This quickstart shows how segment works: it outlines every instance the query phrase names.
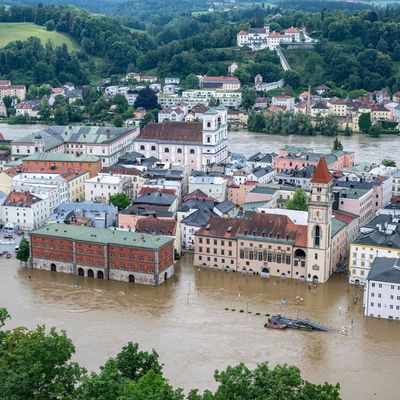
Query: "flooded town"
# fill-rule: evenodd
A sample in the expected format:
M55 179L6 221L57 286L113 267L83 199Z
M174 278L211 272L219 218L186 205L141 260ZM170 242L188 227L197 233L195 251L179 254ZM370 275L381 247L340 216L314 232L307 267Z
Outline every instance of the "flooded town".
M0 0L0 400L398 400L400 345L400 7L396 3L289 0L266 3L259 0L225 0L214 1L170 0L71 0L71 6L50 0L38 5L30 0Z
M164 285L157 288L110 281L98 280L21 268L15 260L2 262L0 270L0 303L11 311L11 326L25 325L33 329L38 323L65 329L77 347L76 359L90 370L95 370L129 341L137 341L146 349L156 348L165 367L165 375L175 385L187 389L194 386L203 389L210 386L214 370L242 362L251 366L266 360L273 364L288 363L299 366L307 379L320 383L327 381L341 384L342 398L358 400L373 398L395 399L398 382L397 364L400 357L397 322L364 318L362 311L362 288L348 285L345 276L335 275L327 284L314 286L310 289L307 283L288 279L261 279L256 276L193 268L192 256L185 256L179 261L176 275ZM293 316L304 316L323 322L333 329L329 332L278 331L264 328L267 314L282 313ZM286 305L279 304L282 297L286 299Z

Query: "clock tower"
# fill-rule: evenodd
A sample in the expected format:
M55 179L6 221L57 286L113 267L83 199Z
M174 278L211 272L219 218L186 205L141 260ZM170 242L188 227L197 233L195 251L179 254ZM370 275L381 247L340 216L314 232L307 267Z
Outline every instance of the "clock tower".
M309 199L307 243L308 251L307 250L306 277L308 281L326 282L331 274L330 267L331 251L331 231L333 198L332 193L332 177L329 171L325 158L321 157L311 180L311 194Z

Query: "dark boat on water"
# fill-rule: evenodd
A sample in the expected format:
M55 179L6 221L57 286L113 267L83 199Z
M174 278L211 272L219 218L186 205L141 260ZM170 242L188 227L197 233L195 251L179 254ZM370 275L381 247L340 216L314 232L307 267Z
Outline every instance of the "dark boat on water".
M322 331L329 331L329 327L314 321L308 319L302 318L296 318L286 317L279 314L271 317L267 321L264 326L268 328L275 329L280 329L289 328L302 330L309 331L315 330Z

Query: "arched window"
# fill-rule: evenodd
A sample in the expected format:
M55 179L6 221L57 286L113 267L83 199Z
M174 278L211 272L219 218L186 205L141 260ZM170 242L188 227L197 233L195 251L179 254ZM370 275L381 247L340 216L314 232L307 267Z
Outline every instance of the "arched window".
M169 153L169 148L165 148L164 151L165 153Z
M154 151L156 150L156 147L155 146L151 146L151 150Z
M141 145L140 148L140 150L145 150L145 146L143 145Z
M211 123L209 120L206 125L209 129L211 127Z
M320 226L316 225L314 229L314 245L315 247L319 247L320 246L321 232Z
M190 154L195 154L195 150L194 149L190 149Z
M178 148L177 151L178 154L182 154L182 149L180 148Z

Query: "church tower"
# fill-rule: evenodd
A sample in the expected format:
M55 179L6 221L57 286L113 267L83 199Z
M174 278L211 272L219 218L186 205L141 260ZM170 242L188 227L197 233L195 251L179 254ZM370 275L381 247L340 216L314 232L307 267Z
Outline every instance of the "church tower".
M39 132L38 132L34 135L33 139L34 151L36 153L44 153L45 151L44 141L43 138Z
M331 240L332 208L333 201L332 190L332 177L329 171L325 158L321 157L311 180L311 194L309 198L307 244L308 250L306 267L307 265L306 276L308 281L326 282L330 276Z

